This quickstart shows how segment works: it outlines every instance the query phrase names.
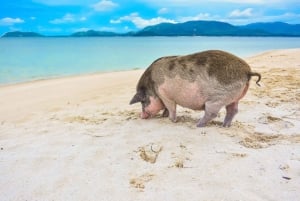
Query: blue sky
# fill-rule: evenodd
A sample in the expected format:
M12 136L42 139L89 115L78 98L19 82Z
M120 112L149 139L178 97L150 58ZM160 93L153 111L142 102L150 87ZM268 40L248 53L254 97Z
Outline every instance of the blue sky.
M41 33L47 35L64 35L79 31L85 31L91 29L103 31L110 31L122 33L141 29L146 26L157 24L163 22L175 23L193 20L214 20L226 22L236 25L242 25L255 22L263 22L280 21L295 24L300 24L300 0L204 0L0 0L0 35L9 31L32 31Z

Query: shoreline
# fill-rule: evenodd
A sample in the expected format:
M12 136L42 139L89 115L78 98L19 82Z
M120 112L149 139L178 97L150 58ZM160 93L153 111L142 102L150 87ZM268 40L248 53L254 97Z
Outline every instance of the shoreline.
M102 71L89 73L85 73L69 75L59 75L41 78L33 79L32 80L30 79L23 81L18 81L14 83L0 83L0 88L8 86L20 85L33 82L38 82L43 81L60 79L76 77L85 76L91 76L101 74L111 73L118 72L122 72L140 70L145 70L148 66L144 67L138 67L130 69L120 70L111 71L107 70L108 71ZM254 54L254 55L243 57L239 57L247 61L247 59L252 59L250 58L258 56L260 55L267 54L270 52L286 50L293 51L293 50L297 51L299 48L291 48L287 49L280 49L264 51L260 51Z
M176 201L189 200L193 201L206 200L214 201L227 200L259 201L270 200L279 201L283 200L296 201L300 198L300 145L300 48L265 52L245 59L253 70L262 74L261 88L252 79L248 92L239 104L239 112L234 119L231 128L220 127L226 113L223 107L218 116L204 128L196 128L196 122L203 116L203 112L190 110L182 107L177 107L178 123L173 123L167 118L157 117L146 120L138 118L141 111L140 104L129 105L129 101L135 93L137 83L144 69L53 79L0 87L0 185L1 199L18 201L29 200L103 200L118 201L139 200L143 201L158 200Z
M56 80L73 78L82 77L92 76L101 74L114 73L125 72L129 71L133 71L144 70L143 68L134 68L130 69L124 70L106 71L102 71L89 73L76 74L70 75L60 75L42 78L37 78L37 79L21 81L13 83L0 83L0 89L3 87L9 86L13 86L25 84L40 82L47 81Z

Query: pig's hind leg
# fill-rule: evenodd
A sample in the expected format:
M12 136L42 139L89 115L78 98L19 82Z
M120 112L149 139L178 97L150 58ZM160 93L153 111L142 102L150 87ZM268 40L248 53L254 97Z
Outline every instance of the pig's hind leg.
M238 102L234 102L226 106L226 114L223 124L224 127L230 127L232 121L234 117L238 112Z
M224 127L230 127L231 125L231 123L234 117L238 112L238 103L240 99L244 97L247 92L247 91L249 87L249 82L247 82L242 92L235 101L226 106L226 114L223 124Z
M203 118L200 119L197 125L197 127L205 127L207 123L216 117L217 117L218 112L219 112L223 105L219 104L221 103L213 102L206 102L205 105L205 113L203 117Z

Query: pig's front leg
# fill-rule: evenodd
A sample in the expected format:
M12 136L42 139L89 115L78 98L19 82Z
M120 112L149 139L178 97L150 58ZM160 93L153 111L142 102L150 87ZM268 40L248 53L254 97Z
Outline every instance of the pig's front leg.
M174 122L177 122L176 109L176 104L175 102L170 100L166 98L161 98L166 108L166 109L163 114L164 115L170 114L169 115L169 119Z

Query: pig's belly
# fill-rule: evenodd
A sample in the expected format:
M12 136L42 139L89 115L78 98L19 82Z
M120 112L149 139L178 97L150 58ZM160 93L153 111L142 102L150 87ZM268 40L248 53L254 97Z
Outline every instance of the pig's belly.
M192 83L187 81L180 80L180 82L166 82L161 85L158 89L160 95L163 101L164 98L173 101L177 104L181 106L195 110L200 110L204 109L204 105L207 99L207 97L197 82Z
M178 93L173 99L176 104L177 104L181 106L195 110L202 110L204 109L204 105L206 101L206 96L205 98L202 94L201 96L201 92L197 91L186 91L188 92Z

